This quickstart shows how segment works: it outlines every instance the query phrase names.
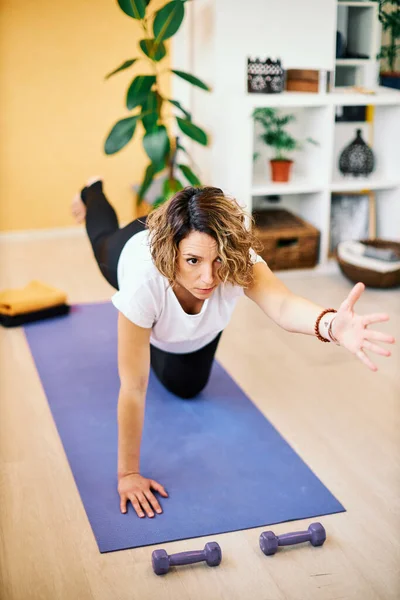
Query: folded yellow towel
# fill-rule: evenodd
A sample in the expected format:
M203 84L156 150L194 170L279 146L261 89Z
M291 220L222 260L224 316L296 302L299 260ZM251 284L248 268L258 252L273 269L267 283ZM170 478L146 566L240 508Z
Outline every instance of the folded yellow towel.
M66 304L67 299L67 295L62 291L47 285L38 281L32 281L23 288L11 289L0 291L0 313L12 316L28 313L48 308L62 304Z

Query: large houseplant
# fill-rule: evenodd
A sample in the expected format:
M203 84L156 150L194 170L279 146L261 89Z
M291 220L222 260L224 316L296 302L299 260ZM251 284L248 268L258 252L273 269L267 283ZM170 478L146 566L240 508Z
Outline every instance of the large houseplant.
M290 178L290 172L293 161L289 157L289 153L302 148L302 144L286 131L285 128L290 122L295 121L295 116L292 114L280 116L280 112L277 108L256 108L252 114L254 121L260 123L264 131L259 137L265 144L274 150L274 157L270 160L271 168L271 177L273 182L288 182ZM316 143L312 138L307 138L307 142Z
M182 134L203 145L208 145L208 137L204 130L194 123L190 114L177 100L165 97L161 94L159 81L160 73L160 64L167 54L167 49L164 42L177 32L184 18L186 0L172 0L155 12L152 11L151 0L117 0L120 7L130 18L138 20L143 30L143 39L139 41L140 56L127 60L117 68L107 75L106 79L131 67L139 61L146 61L151 67L152 75L136 75L130 84L126 96L126 107L132 114L116 122L107 137L104 147L106 155L116 154L133 139L139 121L143 126L140 130L143 147L150 160L137 194L138 204L143 201L155 177L161 177L163 181L161 193L152 206L159 205L184 186L185 180L192 185L201 185L200 180L187 163L178 159L180 153L187 152L179 137L171 137L166 126L166 102L180 113L172 115ZM189 73L170 68L171 72L191 84L207 91L210 89L203 81Z
M400 89L400 72L396 67L397 60L400 52L400 0L374 0L379 2L379 19L382 24L383 31L388 33L389 39L387 44L383 44L377 58L385 60L389 69L388 71L381 71L380 76L380 81L382 85L395 88Z

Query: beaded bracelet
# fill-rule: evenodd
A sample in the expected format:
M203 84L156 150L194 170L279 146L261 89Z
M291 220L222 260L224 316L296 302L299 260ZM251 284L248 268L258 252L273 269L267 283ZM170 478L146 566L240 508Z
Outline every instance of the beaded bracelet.
M321 312L317 319L315 323L314 330L314 332L317 338L322 342L328 343L331 341L328 339L324 339L319 332L319 325L322 318L325 314L330 313L334 313L338 312L336 310L332 308L328 308Z

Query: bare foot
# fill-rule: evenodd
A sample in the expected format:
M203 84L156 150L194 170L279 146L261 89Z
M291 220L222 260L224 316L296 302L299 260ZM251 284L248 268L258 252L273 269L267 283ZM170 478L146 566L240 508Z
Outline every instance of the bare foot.
M94 183L98 181L102 181L102 177L100 176L92 176L92 177L88 179L86 183L86 187L89 187Z
M74 218L77 223L81 223L85 220L86 212L86 207L81 198L80 193L77 193L74 197L71 204L71 211Z

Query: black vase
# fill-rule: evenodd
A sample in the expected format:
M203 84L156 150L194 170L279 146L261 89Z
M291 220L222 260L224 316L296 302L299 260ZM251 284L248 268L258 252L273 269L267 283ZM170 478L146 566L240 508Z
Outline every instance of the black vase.
M371 149L362 138L361 129L356 129L356 139L346 147L341 154L339 160L339 170L343 175L364 176L368 176L374 169L374 155Z

